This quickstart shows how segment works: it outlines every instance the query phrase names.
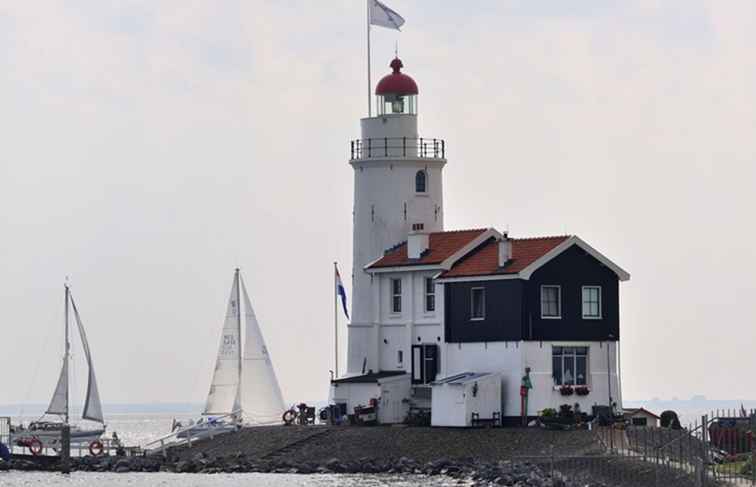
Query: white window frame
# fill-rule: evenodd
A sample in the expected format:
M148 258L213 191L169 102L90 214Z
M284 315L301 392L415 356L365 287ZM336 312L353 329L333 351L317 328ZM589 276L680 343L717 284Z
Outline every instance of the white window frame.
M597 285L588 285L581 287L581 306L582 318L588 320L601 320L603 316L602 295L602 287ZM584 293L586 289L598 289L598 315L595 316L586 314L586 303Z
M563 387L568 385L572 387L590 387L591 374L590 371L590 346L580 345L581 346L560 345L552 346L551 362L552 372L552 378L555 388ZM561 383L557 383L554 376L553 364L554 350L555 347L566 348L586 348L585 361L585 384L577 384L577 376L578 372L577 367L577 360L578 356L582 357L584 355L578 355L576 351L566 357L572 357L575 376L572 380L572 384L566 384L564 378L564 360L566 356L562 350L561 356L560 354L562 364L561 379Z
M471 305L470 312L470 321L481 321L485 320L486 312L486 287L474 287L470 289ZM474 298L475 291L482 291L482 316L478 317L475 317L475 313Z
M424 308L425 313L436 313L436 300L435 283L432 277L426 277L424 281L424 293L425 297ZM428 303L431 296L433 297L433 310L429 309ZM428 286L430 280L433 292L428 292Z
M403 291L402 280L401 278L390 278L390 308L391 314L396 315L400 315L402 312L403 303L402 294ZM399 299L399 310L397 311L395 307L395 299L397 296ZM399 284L399 294L395 293L395 287L394 285L397 281Z
M561 285L540 285L540 297L539 302L541 319L562 319L562 314ZM544 315L544 288L557 288L557 295L558 315L550 316L552 315Z

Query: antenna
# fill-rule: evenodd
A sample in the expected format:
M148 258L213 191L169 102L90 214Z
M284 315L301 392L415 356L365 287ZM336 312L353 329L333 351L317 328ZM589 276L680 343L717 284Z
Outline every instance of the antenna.
M398 40L396 40L395 43L395 58L398 58Z

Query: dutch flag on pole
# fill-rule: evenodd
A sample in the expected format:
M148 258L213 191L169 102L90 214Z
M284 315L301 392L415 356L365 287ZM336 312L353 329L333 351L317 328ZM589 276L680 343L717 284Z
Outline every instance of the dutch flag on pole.
M337 266L335 269L335 278L336 294L341 297L343 309L345 315L349 320L349 315L347 309L347 300L346 291L339 274Z

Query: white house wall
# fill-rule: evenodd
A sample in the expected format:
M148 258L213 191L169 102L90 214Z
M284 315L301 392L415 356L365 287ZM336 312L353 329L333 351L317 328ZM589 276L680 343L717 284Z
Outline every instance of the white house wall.
M489 343L450 343L443 347L442 360L443 376L451 376L459 373L472 372L484 373L485 372L501 374L504 415L518 415L520 406L519 389L522 373L522 342L493 342Z
M616 342L523 342L523 366L531 368L531 380L533 387L529 395L529 407L528 414L533 417L546 408L557 408L563 404L573 405L577 402L583 411L590 413L593 405L607 405L609 401L609 382L607 378L607 364L611 362L611 385L613 401L617 403L617 407L620 411L622 407L621 393L618 393L618 378L616 364L615 346ZM588 386L591 392L586 396L579 396L575 394L563 397L554 384L552 376L552 346L589 346L588 365ZM610 351L609 362L607 362L607 344ZM513 416L508 411L506 415Z
M376 383L344 383L340 384L331 384L333 400L335 404L342 403L347 403L347 414L353 414L355 406L368 406L371 399L378 399L380 395L380 386Z

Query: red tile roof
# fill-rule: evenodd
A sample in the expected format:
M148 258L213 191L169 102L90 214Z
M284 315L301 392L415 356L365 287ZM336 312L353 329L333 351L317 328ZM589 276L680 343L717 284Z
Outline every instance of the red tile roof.
M512 239L512 258L505 267L500 268L498 264L498 243L492 240L484 244L459 261L448 271L441 275L441 278L479 276L501 274L511 274L519 272L569 238L569 236L548 237L517 239Z
M468 230L452 231L429 233L429 250L424 253L419 259L409 259L407 255L407 243L405 242L390 250L378 261L370 266L370 268L392 267L397 266L420 265L432 265L439 264L459 250L467 244L486 231L486 229L474 229Z

